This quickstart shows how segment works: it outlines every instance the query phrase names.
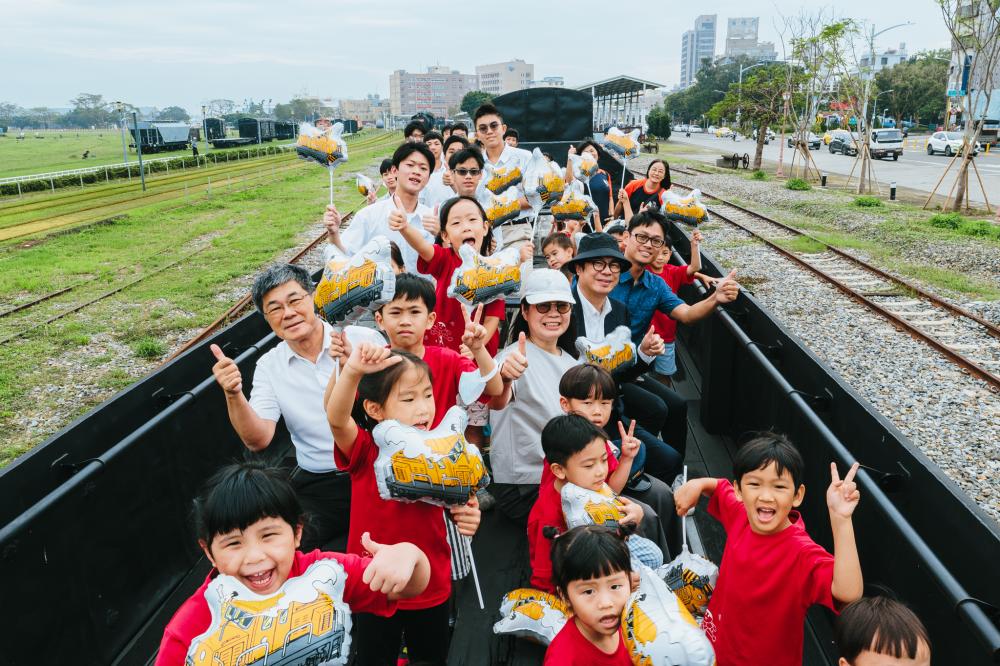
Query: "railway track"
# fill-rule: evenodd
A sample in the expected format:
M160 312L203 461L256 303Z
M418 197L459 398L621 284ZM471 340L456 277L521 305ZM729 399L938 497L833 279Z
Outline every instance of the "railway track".
M933 348L967 372L987 383L993 391L1000 391L1000 327L977 315L945 300L906 280L902 279L809 235L762 214L702 190L702 194L714 203L709 207L710 214L716 219L736 227L830 284L846 295ZM796 251L786 246L800 237L808 239L816 251ZM690 190L694 187L675 182L675 186Z

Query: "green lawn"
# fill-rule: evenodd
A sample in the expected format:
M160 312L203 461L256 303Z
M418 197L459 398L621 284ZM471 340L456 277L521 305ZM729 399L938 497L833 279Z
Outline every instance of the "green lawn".
M176 202L133 210L112 223L87 227L73 233L56 234L28 247L15 243L0 247L0 310L68 284L97 278L49 305L0 319L0 338L65 307L104 292L128 280L182 259L181 263L91 307L0 347L0 467L6 464L106 398L150 372L169 352L217 317L248 290L250 276L280 254L312 237L328 197L326 170L317 167L293 170L265 186L234 193L218 192L211 198L178 208ZM335 196L343 212L359 207L363 200L354 187L354 172L363 171L377 178L376 164L396 146L398 135L379 144L351 152L350 162L337 170Z

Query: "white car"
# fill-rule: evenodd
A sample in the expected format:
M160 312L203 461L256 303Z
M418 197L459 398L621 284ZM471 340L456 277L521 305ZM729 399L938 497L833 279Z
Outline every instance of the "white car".
M688 132L695 133L703 133L704 131L701 127L696 125L693 125L688 128Z
M960 153L963 145L963 133L959 132L950 132L941 131L933 134L928 140L926 148L928 156L937 153L942 153L947 156L952 156L956 153ZM981 151L981 146L978 142L973 150L973 155L977 155Z

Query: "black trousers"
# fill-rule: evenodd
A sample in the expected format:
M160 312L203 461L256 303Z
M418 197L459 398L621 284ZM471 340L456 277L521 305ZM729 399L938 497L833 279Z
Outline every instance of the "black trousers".
M686 450L687 428L687 401L673 390L654 379L640 378L636 381L622 384L622 395L626 414L637 421L639 425L649 432L660 437L665 443L678 452L683 460Z
M450 641L449 618L449 602L431 608L416 610L398 610L390 617L382 617L367 613L354 614L355 630L355 659L354 663L360 666L396 666L399 655L401 640L404 636L410 665L446 666Z
M497 502L497 508L515 523L526 526L528 516L538 496L539 484L508 484L493 482L488 486L488 490Z
M305 553L317 548L324 550L342 552L346 550L350 512L351 482L348 474L338 472L316 473L310 472L296 466L291 475L291 482L306 515L306 525L303 531L301 550Z

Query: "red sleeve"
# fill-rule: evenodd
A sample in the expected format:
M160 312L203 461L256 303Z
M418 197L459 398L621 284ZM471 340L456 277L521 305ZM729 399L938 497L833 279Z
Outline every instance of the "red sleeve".
M823 548L811 540L804 532L803 537L806 542L802 549L798 561L801 589L808 605L815 604L820 604L836 611L832 594L832 585L834 566L834 557Z
M354 442L350 459L346 457L339 447L334 446L335 463L339 469L353 474L364 467L373 465L378 455L378 450L374 443L370 432L358 426L358 433Z
M344 601L350 606L352 614L361 612L374 614L385 617L391 616L396 610L397 602L389 600L387 594L372 591L363 580L364 571L371 562L373 558L350 554L321 551L317 549L307 554L297 553L297 560L299 574L317 560L328 559L337 560L344 568L346 575L344 594Z
M626 184L624 188L628 196L630 196L639 188L644 186L646 178L639 178L641 179L636 179Z
M551 526L563 531L567 528L562 514L561 499L552 482L541 485L538 497L528 517L527 532L531 570L531 586L550 593L556 593L552 582L551 541L543 533L544 527Z
M708 513L721 522L728 533L731 524L740 519L747 521L746 510L742 502L736 497L734 489L730 481L726 479L718 479L716 489L709 500Z
M207 630L211 621L211 616L204 594L207 584L207 580L177 611L171 619L166 628L156 657L155 666L184 666L187 653L192 641Z
M505 320L505 299L500 298L484 306L483 314L483 318L490 316L498 317L500 321Z
M422 273L437 277L445 271L449 263L451 250L435 243L433 246L434 254L430 261L425 261L418 256L417 270Z
M619 462L609 442L606 440L606 449L608 457L608 478L616 470L619 465Z
M155 661L155 666L184 666L187 651L190 645L190 639L186 642L178 635L171 630L171 626L168 626L164 633Z
M687 274L688 267L669 264L665 266L661 275L670 288L676 293L681 286L694 283L694 274Z

